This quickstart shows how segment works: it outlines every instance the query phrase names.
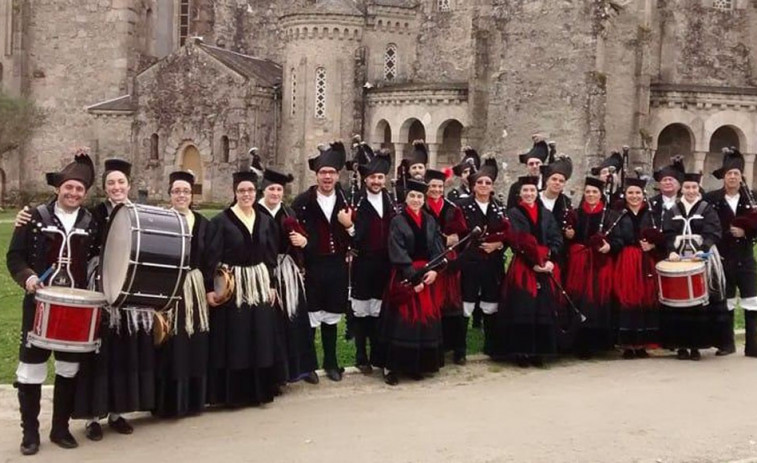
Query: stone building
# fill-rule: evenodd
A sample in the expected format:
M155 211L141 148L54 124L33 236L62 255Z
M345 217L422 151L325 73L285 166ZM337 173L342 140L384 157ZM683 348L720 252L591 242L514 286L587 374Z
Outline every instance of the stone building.
M0 0L0 83L5 91L28 96L47 112L46 122L22 148L0 159L0 180L6 193L43 188L42 172L59 167L72 145L89 145L99 162L114 154L134 161L135 184L164 199L166 174L175 168L190 168L198 174L197 201L222 202L230 199L230 173L246 162L248 149L254 145L268 162L296 171L299 189L312 181L305 164L319 143L360 134L374 146L391 148L398 157L415 138L428 141L432 165L445 166L456 161L461 146L470 144L509 163L504 182L522 173L515 156L529 147L531 132L546 132L577 165L576 179L613 148L630 144L633 164L649 168L665 163L672 154L684 154L689 168L711 171L719 162L721 146L738 146L747 156L747 177L751 183L757 149L757 28L757 2L750 0L224 0Z

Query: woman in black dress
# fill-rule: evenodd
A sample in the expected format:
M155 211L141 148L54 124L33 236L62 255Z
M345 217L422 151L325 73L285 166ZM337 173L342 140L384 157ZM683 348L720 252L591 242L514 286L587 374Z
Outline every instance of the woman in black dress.
M443 352L440 309L433 296L432 288L437 276L437 271L424 269L425 265L444 252L438 224L423 208L425 195L428 188L426 183L416 180L406 180L405 209L391 221L389 237L389 258L393 267L387 292L384 298L378 325L379 339L375 365L384 368L385 383L396 386L399 372L419 380L426 373L435 373L443 364Z
M274 307L275 295L274 275L279 244L277 226L268 215L257 212L254 207L256 196L256 175L250 171L234 173L233 182L235 202L212 219L209 243L211 268L226 266L234 277L235 287L230 299L224 302L214 290L207 295L210 306L210 343L208 381L208 403L237 407L271 402L278 391L282 366L278 363L277 348L281 345L277 335L278 315Z

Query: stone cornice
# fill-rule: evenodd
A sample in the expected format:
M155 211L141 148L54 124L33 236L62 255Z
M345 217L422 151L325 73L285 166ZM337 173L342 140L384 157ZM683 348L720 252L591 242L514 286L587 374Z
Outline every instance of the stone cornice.
M367 95L367 102L369 106L376 106L393 105L398 106L412 104L428 104L457 105L467 103L468 99L468 87L467 83L451 83L447 84L402 84L371 89Z
M730 109L740 111L757 111L757 88L751 87L724 87L675 84L651 84L650 89L650 103L652 107L660 107L694 109Z

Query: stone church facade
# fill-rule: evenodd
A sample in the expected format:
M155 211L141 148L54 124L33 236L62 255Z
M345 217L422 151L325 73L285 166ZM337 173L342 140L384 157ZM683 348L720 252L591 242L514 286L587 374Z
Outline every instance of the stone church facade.
M398 157L418 138L429 144L430 164L440 167L456 162L461 146L469 144L508 163L503 181L523 174L515 156L530 147L530 135L539 130L558 142L558 150L574 158L577 179L613 148L630 145L633 164L649 168L666 163L671 154L683 154L690 169L714 170L723 146L738 146L747 158L747 178L753 183L757 136L757 0L209 0L0 0L0 84L5 92L27 96L46 112L45 122L25 145L0 159L3 197L44 189L44 172L61 167L73 146L88 145L100 165L109 156L125 157L134 163L134 189L147 190L151 198L165 199L167 173L178 168L192 169L198 176L197 201L224 202L231 198L230 174L249 161L248 151L253 145L268 163L296 172L298 190L314 180L305 163L321 143L360 134L375 147L390 148Z

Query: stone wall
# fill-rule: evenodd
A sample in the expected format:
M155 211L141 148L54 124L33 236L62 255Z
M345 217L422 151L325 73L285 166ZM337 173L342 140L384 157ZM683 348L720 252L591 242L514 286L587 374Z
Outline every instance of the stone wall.
M417 57L410 75L411 79L420 82L460 82L468 80L472 66L474 57L472 50L471 31L472 16L474 9L474 1L454 1L454 10L447 12L437 11L437 1L422 1L419 16L420 23L416 40Z
M93 139L98 139L97 129L93 125L93 116L87 113L86 106L127 93L131 75L136 67L134 30L143 4L138 0L115 0L106 2L95 0L36 0L31 7L28 28L25 35L28 53L28 85L30 97L45 111L46 119L22 152L25 168L21 172L21 184L23 188L32 190L45 187L44 176L40 173L59 167L69 161L72 147L90 144ZM120 135L113 139L100 140L99 145L106 147L124 138Z
M575 169L574 177L580 178L592 160L605 149L605 106L606 76L597 70L597 39L603 20L596 8L597 2L512 1L494 0L490 7L482 8L482 13L488 17L480 25L489 29L489 58L488 121L482 151L493 151L510 165L504 177L511 180L525 171L524 167L518 165L517 154L527 151L531 145L530 135L536 131L543 131L559 142L559 151L573 156ZM507 130L507 137L503 138L503 130ZM561 21L549 21L558 17Z

